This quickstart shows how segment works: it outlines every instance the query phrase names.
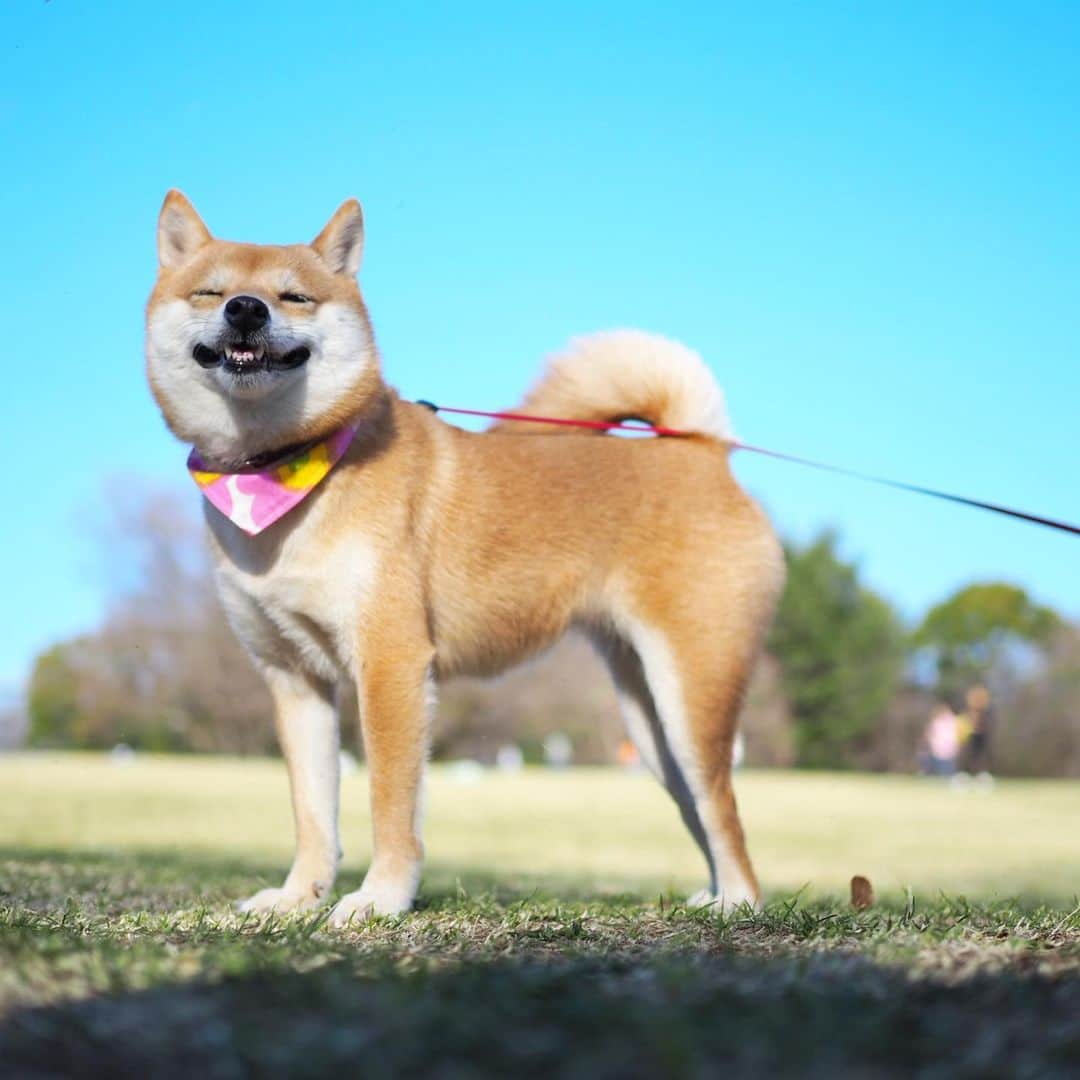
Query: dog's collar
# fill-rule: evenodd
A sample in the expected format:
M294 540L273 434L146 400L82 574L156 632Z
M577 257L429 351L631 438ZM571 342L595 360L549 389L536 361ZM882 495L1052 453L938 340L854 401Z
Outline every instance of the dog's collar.
M215 471L193 448L187 462L188 470L208 501L239 528L249 535L257 534L281 518L306 498L326 477L348 449L356 435L358 424L349 423L323 439L295 445L247 459L231 471Z

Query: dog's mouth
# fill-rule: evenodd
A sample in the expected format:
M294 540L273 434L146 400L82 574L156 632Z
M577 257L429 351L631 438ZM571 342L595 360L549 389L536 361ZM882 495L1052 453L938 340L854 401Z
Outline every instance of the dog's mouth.
M250 376L269 372L293 370L303 365L311 356L309 347L300 346L281 354L272 353L262 342L241 341L222 345L219 351L202 344L196 344L193 350L193 357L198 364L205 369L219 368L233 376Z

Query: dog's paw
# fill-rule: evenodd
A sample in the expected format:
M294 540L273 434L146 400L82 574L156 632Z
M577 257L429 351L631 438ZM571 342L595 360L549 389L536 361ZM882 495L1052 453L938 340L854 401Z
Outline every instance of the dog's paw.
M709 907L715 907L717 903L717 897L708 889L700 889L687 898L686 903L687 908L693 909Z
M687 909L707 909L717 914L729 914L741 908L747 907L752 910L760 910L760 904L752 894L744 891L739 891L728 894L715 894L706 888L700 890L689 897L686 902Z
M332 909L328 921L329 926L340 928L366 921L374 916L403 914L411 910L416 886L411 882L401 884L390 882L365 882L360 889L346 895Z
M248 898L237 903L235 908L239 913L272 914L306 911L316 908L324 902L328 889L319 889L314 886L307 889L299 889L285 886L280 888L265 888Z

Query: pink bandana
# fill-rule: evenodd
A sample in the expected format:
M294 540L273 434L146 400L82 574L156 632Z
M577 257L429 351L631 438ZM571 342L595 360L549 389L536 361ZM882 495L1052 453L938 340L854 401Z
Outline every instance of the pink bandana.
M264 469L231 473L210 472L196 450L191 451L187 463L189 471L204 495L218 510L249 535L257 534L281 518L306 498L328 474L345 453L355 437L356 427L350 424L340 429L326 439Z

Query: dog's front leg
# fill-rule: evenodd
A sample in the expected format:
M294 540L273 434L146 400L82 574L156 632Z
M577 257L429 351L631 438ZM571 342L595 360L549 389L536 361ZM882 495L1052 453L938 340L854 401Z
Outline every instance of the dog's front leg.
M365 660L358 683L361 724L369 775L374 857L360 889L343 897L330 914L330 924L340 926L375 915L399 914L411 909L420 879L422 852L420 833L420 798L429 737L428 679L432 650L420 637L410 639L398 633L372 635L372 647Z
M338 831L339 767L339 724L332 690L286 671L268 669L263 671L274 701L276 729L289 774L296 832L296 849L293 865L282 887L264 889L237 906L241 912L280 912L311 908L327 901L335 880L340 856Z

